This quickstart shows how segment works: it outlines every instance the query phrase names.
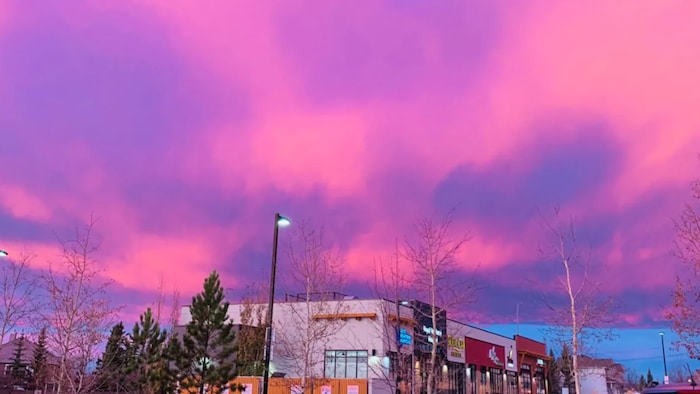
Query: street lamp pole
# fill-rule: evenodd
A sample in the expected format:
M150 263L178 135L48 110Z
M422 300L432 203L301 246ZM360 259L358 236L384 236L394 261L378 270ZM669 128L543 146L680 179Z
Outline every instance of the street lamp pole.
M665 351L664 338L664 334L665 333L661 332L659 334L661 338L661 343L663 359L664 367L664 384L667 384L669 379L668 378L667 367Z
M272 325L275 285L277 259L278 237L279 228L287 226L292 223L289 219L282 216L277 212L275 216L273 238L272 258L270 280L270 290L266 322L266 329L264 361L263 384L263 394L268 394L271 351L272 337Z

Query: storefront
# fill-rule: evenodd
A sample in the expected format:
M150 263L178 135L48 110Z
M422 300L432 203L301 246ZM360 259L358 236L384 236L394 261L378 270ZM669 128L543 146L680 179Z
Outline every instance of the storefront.
M467 394L517 394L517 362L514 357L515 340L472 327L465 341L467 376Z
M520 366L520 394L544 394L548 393L546 377L547 371L547 366L551 359L546 353L546 344L521 336L515 335L518 363Z
M465 333L467 332L468 326L453 320L447 320L447 357L446 370L447 376L443 379L445 383L444 390L447 394L464 394L466 390L465 345Z
M415 300L410 302L413 312L413 317L416 324L414 331L414 394L426 393L428 386L428 377L433 377L433 387L444 387L445 383L443 377L447 377L446 361L447 343L447 317L445 309L439 309L437 313L436 327L433 327L432 310L432 305ZM434 346L436 351L435 366L431 365L431 353ZM432 367L435 373L430 373Z

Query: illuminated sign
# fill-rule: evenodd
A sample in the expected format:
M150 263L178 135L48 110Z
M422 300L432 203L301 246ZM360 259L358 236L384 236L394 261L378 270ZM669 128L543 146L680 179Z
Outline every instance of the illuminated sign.
M412 341L412 336L408 333L406 329L402 328L401 327L399 334L399 343L403 345L411 345Z
M489 351L488 356L491 361L496 365L499 366L503 366L503 363L498 356L496 350L496 346L493 346Z
M457 338L447 335L448 351L448 360L453 361L464 363L465 361L465 342L464 338Z
M442 331L438 329L439 330L433 330L433 328L431 327L423 326L423 329L422 327L424 333L428 334L428 335L427 339L429 343L433 343L433 335L431 335L434 331L434 335L437 342L439 342L438 337L442 337Z

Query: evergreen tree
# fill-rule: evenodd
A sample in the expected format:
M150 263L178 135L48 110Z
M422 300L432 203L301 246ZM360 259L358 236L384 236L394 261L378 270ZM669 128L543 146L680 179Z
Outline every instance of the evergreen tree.
M561 394L560 379L560 369L558 365L558 362L552 349L550 349L549 354L552 360L550 363L549 368L547 372L547 377L548 381L549 391L552 394Z
M132 340L130 345L129 354L130 392L137 393L149 392L149 388L156 392L160 392L163 385L168 385L169 380L167 374L163 375L162 364L165 341L167 337L167 331L161 330L159 324L154 320L151 308L148 308L145 313L141 315L139 321L134 326L131 336Z
M176 363L180 386L184 390L189 393L221 392L228 388L230 383L236 376L233 359L233 354L235 350L233 325L228 316L229 303L224 301L224 291L221 285L218 273L214 270L204 282L203 291L192 299L192 303L190 307L191 321L187 324L186 329L181 341L174 341L172 350L176 358Z
M650 369L649 368L646 377L646 383L647 385L651 384L654 380L653 375Z
M638 388L640 392L647 386L647 384L644 375L640 375L639 380L639 386Z
M46 344L46 329L45 327L40 330L37 345L34 350L31 364L31 368L33 372L34 383L37 390L43 390L47 381L47 364L48 352Z
M99 390L106 391L123 391L126 383L127 351L127 347L128 343L123 323L119 321L111 330L102 358L98 361L97 374L99 381L97 386Z
M564 378L563 387L568 388L571 394L574 384L573 385L572 357L568 345L564 343L562 350L560 360L560 370Z
M18 386L22 387L26 386L28 376L27 369L27 364L24 359L25 345L25 338L23 335L17 339L15 346L11 368L11 373L13 384L13 386Z

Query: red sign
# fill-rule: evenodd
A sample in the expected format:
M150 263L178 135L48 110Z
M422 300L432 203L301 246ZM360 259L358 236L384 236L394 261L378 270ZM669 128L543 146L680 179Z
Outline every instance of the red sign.
M465 360L467 364L473 364L479 366L493 367L494 368L505 369L505 350L504 346L492 344L490 343L467 337L465 340L466 355Z

